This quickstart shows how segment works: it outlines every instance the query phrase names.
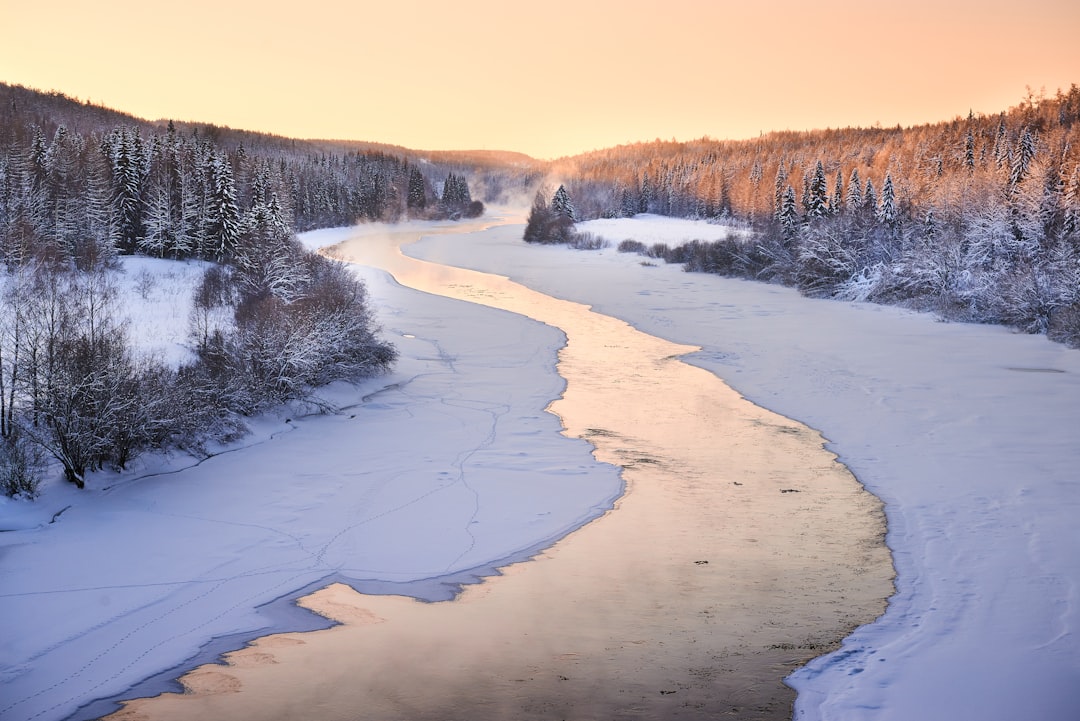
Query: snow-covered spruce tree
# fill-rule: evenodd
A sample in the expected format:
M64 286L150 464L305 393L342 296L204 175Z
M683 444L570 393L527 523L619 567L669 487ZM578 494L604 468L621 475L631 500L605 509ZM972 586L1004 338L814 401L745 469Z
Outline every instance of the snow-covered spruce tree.
M845 200L845 209L850 213L858 212L862 207L863 201L861 180L857 168L853 168L850 175Z
M877 213L878 205L877 195L873 184L872 179L868 178L866 182L865 189L863 195L863 210L872 217Z
M624 188L621 193L620 216L629 218L637 214L639 205L639 201L630 189Z
M129 254L135 252L138 240L144 235L143 199L143 170L144 166L141 139L134 129L123 128L114 132L106 141L106 148L111 160L114 194L113 204L116 210L117 240L118 249L123 253Z
M528 217L523 237L526 242L541 243L561 243L570 241L574 233L574 222L570 216L564 212L557 212L554 207L547 202L545 190L541 189L537 192Z
M804 185L804 207L806 219L811 220L828 216L828 190L827 183L822 162L819 160L816 164L813 174Z
M407 207L411 209L422 210L426 208L427 202L427 197L425 181L421 171L415 167L411 167L409 171L409 175L407 199Z
M164 138L155 136L155 151L147 181L146 232L138 243L139 251L154 257L184 258L190 256L196 249L197 235L192 217L194 213L192 191L193 183L185 171L183 150L174 125L171 120Z
M778 222L781 217L783 205L787 185L787 172L782 158L778 165L774 186L774 217Z
M575 208L564 185L560 185L554 194L551 203L551 209L555 214L568 218L575 223L578 220Z
M975 139L973 129L969 127L965 135L964 156L964 165L969 175L973 174L975 170Z
M1036 154L1036 137L1030 128L1025 128L1018 142L1016 150L1012 154L1012 160L1008 184L1010 192L1014 192L1016 187L1022 182L1027 175L1032 161Z
M796 204L795 191L793 187L788 185L782 197L778 219L785 239L789 240L793 240L798 234L800 222Z
M882 189L881 200L877 213L877 217L880 223L889 228L894 228L899 221L899 212L897 208L894 188L891 173L887 172L885 178Z
M641 176L640 185L638 213L647 213L652 210L653 198L653 191L652 184L650 180L649 174L646 170Z
M994 137L993 155L998 168L1008 167L1011 154L1009 146L1008 133L1005 116L1005 114L1001 113Z
M109 167L106 159L100 153L92 152L87 154L85 168L85 192L81 212L80 232L76 238L72 252L75 267L81 271L113 266L116 261L119 229L116 210L111 201L112 192Z
M227 156L223 152L214 155L211 167L212 184L207 216L208 226L207 239L208 249L211 255L207 258L220 262L230 257L234 249L241 230L240 216L236 198L236 192L231 165Z

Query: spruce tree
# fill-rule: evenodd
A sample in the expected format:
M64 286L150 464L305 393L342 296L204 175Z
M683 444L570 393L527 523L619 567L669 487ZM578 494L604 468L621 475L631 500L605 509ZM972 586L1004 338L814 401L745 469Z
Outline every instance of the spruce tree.
M551 203L551 209L556 215L566 217L575 222L578 220L575 208L564 185L560 185L553 197Z
M115 136L113 143L114 147L112 155L114 191L114 203L117 209L118 245L121 252L129 254L134 252L138 242L144 233L141 161L140 145L135 130L121 129Z
M835 215L841 213L843 208L843 202L844 192L842 171L838 169L835 176L833 193L830 202L829 211L831 215Z
M828 216L828 188L823 165L819 159L806 187L805 211L808 218L813 219Z
M876 213L878 204L875 190L871 179L867 179L863 201L863 207L870 213Z
M653 199L653 192L648 172L647 171L642 174L640 185L640 189L638 213L647 213L651 210Z
M994 138L994 153L995 161L998 167L1002 168L1008 163L1010 153L1009 149L1007 129L1004 112L999 117L999 121Z
M1018 143L1017 148L1013 155L1013 160L1011 165L1009 183L1010 191L1023 181L1029 171L1032 160L1036 153L1036 139L1030 128L1025 128Z
M223 153L215 156L211 167L213 184L209 207L208 240L210 244L213 260L220 262L231 257L241 230L239 210L237 204L232 170L228 157Z
M784 166L784 162L781 158L777 171L774 184L774 216L778 221L781 217L787 178L787 173Z
M857 168L853 168L850 175L845 202L846 202L846 207L849 212L856 212L861 209L863 201L861 182Z
M407 198L407 208L422 210L426 207L427 201L424 177L417 167L411 167L409 171Z
M794 188L790 185L788 185L782 197L778 220L781 226L784 237L789 240L793 238L797 235L799 226L799 219L796 204L796 197Z
M894 188L891 173L887 173L884 182L881 195L881 201L877 216L879 221L886 226L893 227L898 223L898 212L896 206L896 201Z

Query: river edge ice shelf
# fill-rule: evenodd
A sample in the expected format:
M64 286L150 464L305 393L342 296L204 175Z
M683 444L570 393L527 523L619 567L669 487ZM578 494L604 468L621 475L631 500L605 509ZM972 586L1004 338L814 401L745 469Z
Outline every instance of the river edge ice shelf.
M96 474L81 493L61 482L49 482L37 502L0 500L0 548L0 619L0 717L7 719L94 718L115 708L116 699L171 689L178 673L268 632L324 627L327 621L292 605L297 597L338 580L367 593L400 593L431 601L453 597L457 587L531 555L610 508L624 488L615 468L595 461L586 442L561 436L559 419L544 410L565 385L553 368L564 336L545 325L510 314L401 288L383 273L361 269L386 336L398 346L402 357L393 373L353 386L340 384L322 392L344 410L330 416L306 416L297 407L256 420L251 436L197 466L188 457L146 458L125 475ZM177 274L182 266L139 260L136 275L147 273ZM162 332L160 352L182 354L175 336ZM153 302L138 300L148 314L162 311ZM180 301L170 294L163 302L175 307Z
M804 298L789 288L682 271L681 267L647 264L637 255L524 244L517 229L508 226L472 236L462 245L431 236L405 250L415 257L504 275L547 294L588 304L655 336L703 348L685 359L712 371L754 403L820 430L831 442L829 447L886 506L889 543L898 572L897 590L883 618L854 632L837 652L815 660L787 680L798 691L795 719L941 719L1069 721L1080 707L1080 564L1075 560L1080 537L1080 447L1076 433L1080 393L1080 351L995 326L941 323L932 316L891 307ZM649 234L656 218L581 223L579 229L597 232L612 243Z

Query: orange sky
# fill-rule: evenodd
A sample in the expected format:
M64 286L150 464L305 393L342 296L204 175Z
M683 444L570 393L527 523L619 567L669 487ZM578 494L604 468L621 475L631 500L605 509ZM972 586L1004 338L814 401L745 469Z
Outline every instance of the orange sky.
M1080 81L1080 6L1076 0L908 0L886 3L863 0L743 2L696 0L583 0L568 2L496 0L311 0L287 3L276 0L189 0L184 4L126 0L52 0L48 3L0 0L0 81L67 93L144 117L195 120L292 136L370 140L423 149L481 148L518 150L544 159L637 140L754 137L761 131L881 124L918 124L976 112L996 112L1018 103L1029 87L1051 93Z

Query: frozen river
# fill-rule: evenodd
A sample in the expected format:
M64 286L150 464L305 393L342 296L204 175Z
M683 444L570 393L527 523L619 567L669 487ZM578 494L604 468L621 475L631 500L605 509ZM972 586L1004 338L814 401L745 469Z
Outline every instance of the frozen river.
M745 401L709 371L684 363L679 356L698 350L642 333L620 320L493 275L412 259L399 250L420 237L420 230L361 227L331 250L334 255L391 274L400 285L525 316L557 329L567 338L557 362L566 390L551 406L570 438L589 440L598 460L619 467L627 489L611 510L535 556L465 589L453 602L424 603L402 596L360 594L343 585L331 586L300 601L343 624L325 631L265 637L229 656L230 666L202 666L183 681L191 693L132 703L116 718L347 719L453 719L790 718L794 692L781 682L795 667L836 646L854 627L879 616L893 587L880 505L824 447L819 433ZM427 226L422 232L463 234L453 242L465 243L484 223Z

